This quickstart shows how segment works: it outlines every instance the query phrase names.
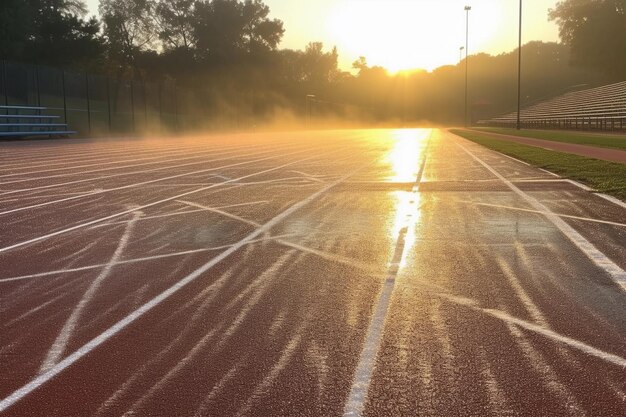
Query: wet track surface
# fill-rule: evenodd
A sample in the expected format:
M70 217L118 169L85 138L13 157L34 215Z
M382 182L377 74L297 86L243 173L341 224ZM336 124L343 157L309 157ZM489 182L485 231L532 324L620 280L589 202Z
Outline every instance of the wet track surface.
M349 130L328 132L239 135L164 140L79 142L69 141L0 144L0 416L224 416L429 415L434 416L489 415L620 416L626 412L626 206L441 130Z

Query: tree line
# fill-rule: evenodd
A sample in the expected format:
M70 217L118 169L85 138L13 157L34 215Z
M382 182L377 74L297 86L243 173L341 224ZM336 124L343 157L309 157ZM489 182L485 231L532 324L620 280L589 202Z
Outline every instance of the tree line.
M284 22L271 16L269 7L261 0L100 0L99 17L89 16L82 0L3 0L0 4L0 58L9 60L78 69L112 76L154 81L174 79L181 88L183 101L203 115L229 113L252 120L290 112L301 116L306 109L305 96L315 95L312 106L315 116L362 119L379 122L391 121L452 123L461 121L463 116L464 62L439 68L431 72L416 71L391 74L383 68L369 65L365 56L354 62L352 71L343 71L338 67L339 51L311 41L303 50L279 49L285 31ZM559 25L562 43L531 42L523 47L523 68L524 102L529 103L582 86L590 86L626 78L626 0L566 0L558 3L548 16ZM475 120L514 110L516 101L516 51L496 56L478 54L469 57L471 117Z

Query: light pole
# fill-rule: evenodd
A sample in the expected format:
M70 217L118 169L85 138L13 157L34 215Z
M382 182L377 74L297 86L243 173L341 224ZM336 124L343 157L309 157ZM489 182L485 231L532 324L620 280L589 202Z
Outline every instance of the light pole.
M465 61L465 109L464 124L467 129L468 125L468 60L469 38L469 12L472 8L469 6L465 6L466 16L466 40L465 53L466 57Z
M460 57L459 61L460 63L463 59L463 55L462 55L465 48L466 47L462 46L459 48L460 52Z
M518 89L517 112L517 118L516 129L521 131L521 81L522 59L522 35L523 1L521 0L519 2L519 36L518 59Z

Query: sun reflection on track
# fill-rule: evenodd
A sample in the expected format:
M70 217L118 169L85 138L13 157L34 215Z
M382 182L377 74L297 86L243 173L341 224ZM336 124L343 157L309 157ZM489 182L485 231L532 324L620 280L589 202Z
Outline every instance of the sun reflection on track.
M431 130L427 129L413 129L409 130L396 130L392 134L395 141L395 145L388 157L395 175L392 180L396 182L410 182L415 184L411 192L403 191L392 192L395 200L396 213L390 231L390 237L400 243L403 248L400 259L394 259L391 263L397 263L399 269L405 265L406 254L410 252L416 240L416 229L421 217L421 195L418 191L420 178L423 174L423 166L424 156Z
M393 182L415 182L418 169L419 169L419 163L423 158L423 154L426 143L430 133L430 129L404 129L400 130L396 130L392 132L392 138L395 142L393 148L387 158L387 162L389 162L393 171L393 176L389 179Z

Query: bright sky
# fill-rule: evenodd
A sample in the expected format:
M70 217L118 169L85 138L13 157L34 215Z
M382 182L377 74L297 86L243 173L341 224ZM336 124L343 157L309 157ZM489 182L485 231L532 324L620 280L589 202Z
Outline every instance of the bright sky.
M430 70L446 64L456 64L459 59L459 48L465 44L465 5L471 6L469 54L480 52L495 54L510 51L517 47L519 1L515 0L317 0L313 1L297 0L265 0L272 10L272 16L284 20L286 31L282 47L301 50L309 41L322 41L328 49L336 45L339 51L342 69L350 69L351 63L361 56L365 56L370 65L380 65L393 71L418 68ZM557 25L547 20L548 9L554 7L558 0L524 0L524 43L534 40L558 41ZM96 11L99 0L87 0L91 10Z

